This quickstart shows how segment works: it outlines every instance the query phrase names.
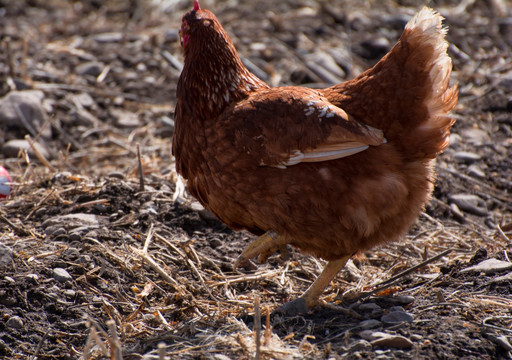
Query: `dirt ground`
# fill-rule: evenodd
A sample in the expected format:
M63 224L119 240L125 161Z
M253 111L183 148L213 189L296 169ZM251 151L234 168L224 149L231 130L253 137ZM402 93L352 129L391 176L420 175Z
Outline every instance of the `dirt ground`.
M512 221L512 8L507 0L463 1L438 0L428 3L445 17L454 66L453 81L459 83L460 95L450 147L437 161L438 180L432 201L403 241L372 250L349 263L326 291L323 299L330 304L303 316L286 317L268 312L301 294L320 272L323 262L296 252L272 256L267 263L233 271L233 262L253 236L232 231L212 217L187 195L173 199L176 176L170 152L177 80L183 60L177 32L182 14L191 7L191 1L0 0L0 98L17 90L38 90L42 122L26 124L37 114L15 116L18 121L0 121L0 162L12 175L12 194L0 204L0 359L69 359L86 358L163 359L163 354L172 359L254 359L256 352L256 336L262 315L260 359L511 359L512 283L510 260ZM201 5L214 11L227 29L248 67L269 84L323 85L348 79L374 64L393 45L407 21L424 3L412 0L396 1L203 1ZM12 154L4 144L23 139L29 133L49 162L43 163L31 148ZM141 190L138 172L137 143L140 147L145 187ZM489 269L467 269L487 259L500 260Z

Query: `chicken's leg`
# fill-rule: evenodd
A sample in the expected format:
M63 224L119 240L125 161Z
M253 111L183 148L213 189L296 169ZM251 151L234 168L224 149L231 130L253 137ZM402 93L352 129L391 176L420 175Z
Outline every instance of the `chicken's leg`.
M285 237L278 235L275 231L271 230L260 236L249 244L235 262L234 267L235 269L239 266L243 264L252 258L258 255L261 257L259 259L261 262L265 261L267 257L273 253L280 247L291 242Z
M282 305L279 309L279 311L287 315L295 315L301 313L305 313L311 309L314 306L318 304L320 296L324 290L334 278L340 270L344 267L350 256L346 256L344 257L333 261L329 261L322 272L301 297Z

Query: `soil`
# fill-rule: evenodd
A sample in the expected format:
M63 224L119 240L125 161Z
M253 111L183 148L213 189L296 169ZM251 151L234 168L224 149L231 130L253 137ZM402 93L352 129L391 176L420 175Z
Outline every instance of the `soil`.
M0 0L0 98L16 89L41 89L49 136L32 136L47 150L48 164L41 163L35 154L20 152L18 156L2 155L1 163L12 175L12 194L0 203L0 353L1 359L158 358L159 351L174 359L249 359L255 357L256 310L263 319L261 359L454 359L511 359L512 283L509 270L465 271L471 266L491 257L509 263L512 232L512 10L506 1L435 1L431 3L446 19L450 55L454 60L453 81L459 84L460 94L450 147L437 161L438 179L432 200L403 241L377 248L351 261L323 295L328 304L302 316L286 317L271 311L302 293L321 270L323 262L301 254L294 249L273 256L264 264L251 264L233 271L233 262L253 237L248 233L231 231L186 194L174 199L176 176L170 152L176 87L182 61L178 32L182 14L191 7L190 1ZM376 63L398 38L404 25L422 5L417 1L243 1L204 1L203 6L214 11L227 30L248 66L268 83L325 86L330 79L345 81ZM31 133L23 125L0 124L0 145ZM311 63L327 52L339 66L328 78ZM477 195L479 203L457 206L453 195ZM385 323L382 316L397 313L410 318L396 323ZM389 282L392 277L444 252L441 256ZM142 189L138 173L137 144L140 148L144 185ZM375 342L379 332L392 336L394 340Z

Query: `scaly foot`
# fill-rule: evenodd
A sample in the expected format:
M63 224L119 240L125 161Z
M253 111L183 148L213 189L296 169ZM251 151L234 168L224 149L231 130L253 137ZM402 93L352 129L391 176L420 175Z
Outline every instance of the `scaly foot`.
M234 269L235 269L249 260L259 255L259 262L264 262L267 258L281 247L290 242L286 238L278 235L275 231L271 230L260 236L254 240L246 247L242 253L235 262Z
M333 261L329 261L322 272L302 296L283 305L276 310L287 316L292 316L309 312L315 305L321 305L319 298L324 290L335 277L338 272L344 267L350 256L347 256Z

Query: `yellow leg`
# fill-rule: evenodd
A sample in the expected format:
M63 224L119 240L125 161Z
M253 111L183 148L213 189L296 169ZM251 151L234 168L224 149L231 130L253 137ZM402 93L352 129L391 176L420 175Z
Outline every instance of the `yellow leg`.
M239 265L243 264L254 257L260 255L260 262L263 262L273 253L280 247L290 242L284 237L278 235L275 231L271 230L260 236L249 244L235 262L234 266L235 270Z
M281 306L280 311L288 315L294 315L300 313L304 313L308 311L313 307L318 304L320 296L328 285L335 277L340 270L344 267L350 256L346 256L344 257L333 261L329 261L322 272L301 297L285 304Z

